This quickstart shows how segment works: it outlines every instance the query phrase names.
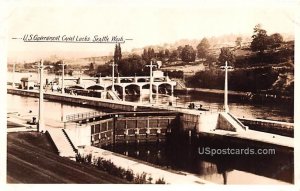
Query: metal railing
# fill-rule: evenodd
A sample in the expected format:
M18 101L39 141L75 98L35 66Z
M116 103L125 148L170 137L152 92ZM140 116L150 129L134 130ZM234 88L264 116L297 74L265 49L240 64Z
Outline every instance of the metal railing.
M67 115L66 117L66 121L64 122L72 122L84 120L92 118L108 116L120 115L127 116L146 116L150 114L154 115L152 116L161 115L165 115L176 114L179 112L173 111L136 111L132 112L115 112L111 113L101 112L90 112Z
M97 112L90 112L80 113L68 115L66 117L66 121L77 121L86 119L91 118L107 115L108 114L104 112L100 112L96 111Z

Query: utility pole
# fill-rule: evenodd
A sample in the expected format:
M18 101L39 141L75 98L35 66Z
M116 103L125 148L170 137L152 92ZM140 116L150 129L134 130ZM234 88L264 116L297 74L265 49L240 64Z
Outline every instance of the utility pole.
M43 115L43 66L44 68L43 64L43 60L41 60L39 66L38 65L39 73L40 88L39 91L39 112L38 129L36 129L40 132L43 132L45 129Z

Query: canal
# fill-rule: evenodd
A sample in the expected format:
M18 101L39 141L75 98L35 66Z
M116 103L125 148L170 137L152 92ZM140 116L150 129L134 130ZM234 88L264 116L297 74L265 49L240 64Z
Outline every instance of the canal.
M292 154L280 153L276 153L276 155L250 156L241 156L237 155L231 156L205 156L197 154L197 149L186 146L166 143L146 143L108 146L106 149L135 158L142 160L151 164L178 171L192 173L206 180L221 184L288 184L293 183L294 163ZM242 103L232 99L229 106L232 113L238 117L261 118L283 121L293 122L293 113L290 107L278 104L268 105L255 105L247 103ZM45 100L45 120L55 120L59 121L63 115L93 111L99 111L99 109L80 105L73 105ZM7 94L7 112L18 112L25 116L28 115L31 109L33 115L38 113L38 98L24 97ZM200 95L175 95L177 98L177 105L186 106L189 102L193 102L197 104L201 104L205 107L216 108L222 106L223 102L222 98L213 97L207 97ZM157 98L159 103L168 103L169 98L165 96L161 95ZM200 146L205 147L210 146L210 142L203 142ZM139 98L127 97L126 100L142 100ZM147 102L147 97L143 97L142 101Z

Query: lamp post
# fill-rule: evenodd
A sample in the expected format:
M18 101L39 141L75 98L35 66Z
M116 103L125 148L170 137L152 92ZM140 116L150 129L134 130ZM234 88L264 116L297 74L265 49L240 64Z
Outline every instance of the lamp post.
M14 90L15 86L14 78L15 72L15 61L13 64L13 68L12 81L12 87Z
M152 102L152 90L153 76L153 67L157 67L154 65L153 64L154 60L151 60L150 63L150 65L145 65L148 67L150 67L150 85L149 89L150 93L149 91L150 95L150 100L149 100L151 104Z
M230 66L228 66L227 60L225 63L225 66L221 66L222 69L225 69L225 75L224 90L224 106L225 112L229 113L227 112L229 112L228 101L228 69L232 69L232 67Z
M114 76L115 68L115 64L113 60L112 61L112 91L115 91L114 84L115 83L114 80L115 80Z
M36 129L40 132L43 132L45 129L43 115L43 70L44 66L43 64L43 60L41 60L38 67L39 71L39 79L40 83L39 94L39 112L38 129Z

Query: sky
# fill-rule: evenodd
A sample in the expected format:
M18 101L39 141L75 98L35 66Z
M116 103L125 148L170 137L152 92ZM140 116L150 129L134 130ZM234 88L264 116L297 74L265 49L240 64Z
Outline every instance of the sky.
M154 45L166 43L173 43L178 40L183 39L197 39L201 40L204 37L219 36L225 34L242 34L251 35L253 32L253 27L259 23L271 34L275 32L294 34L295 26L299 26L299 22L294 15L297 7L300 7L298 1L280 0L265 1L259 0L245 0L241 1L237 0L207 0L193 1L189 0L181 1L157 1L117 0L112 2L104 0L78 1L59 1L11 0L7 5L7 9L1 22L5 25L4 32L7 38L7 51L8 59L18 62L25 60L34 59L56 55L63 57L71 57L100 56L114 52L114 44L35 43L26 43L19 39L15 40L11 38L21 38L26 34L49 36L65 35L70 36L92 36L96 35L103 36L107 35L111 36L116 35L123 38L132 40L125 42L122 46L123 51L130 51L134 48L140 48L149 45Z

